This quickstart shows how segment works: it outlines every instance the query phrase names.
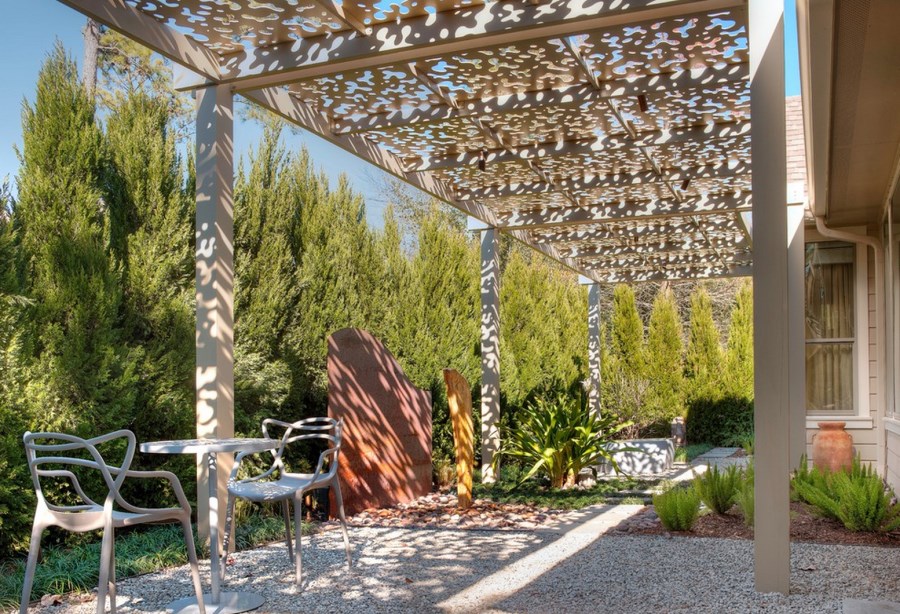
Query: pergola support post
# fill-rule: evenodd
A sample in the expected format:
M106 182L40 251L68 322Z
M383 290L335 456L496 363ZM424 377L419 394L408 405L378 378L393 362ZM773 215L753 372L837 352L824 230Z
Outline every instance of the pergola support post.
M799 467L801 459L806 450L806 383L805 360L805 270L804 215L805 207L801 205L790 205L788 209L788 270L787 274L788 328L789 391L790 431L790 470L795 470Z
M199 438L226 438L234 435L233 317L233 96L229 85L213 85L197 90L196 145L196 263L195 276L196 298L196 433ZM219 456L217 478L220 497L224 496L233 458L228 453ZM209 535L209 504L206 497L198 497L198 529L200 535ZM198 492L208 492L208 467L198 458ZM225 506L220 503L218 507L219 526L224 526Z
M784 54L783 2L769 0L749 0L750 79L752 128L752 177L754 244L753 284L754 288L755 498L754 554L755 587L757 591L788 594L790 586L789 516L790 425L788 354L788 293L787 289L788 251L787 247Z
M590 283L588 290L588 358L589 375L588 388L588 400L589 410L598 417L601 415L601 323L600 283Z
M488 228L482 231L481 246L481 361L482 372L481 393L482 483L492 483L497 480L493 464L494 457L499 449L500 441L499 430L500 410L499 307L499 235L496 228Z

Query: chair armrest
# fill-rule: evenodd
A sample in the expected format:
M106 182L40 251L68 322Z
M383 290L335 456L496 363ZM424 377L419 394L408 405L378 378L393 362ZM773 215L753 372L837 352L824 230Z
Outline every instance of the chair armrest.
M148 479L164 479L168 481L178 501L180 508L189 513L191 509L190 505L185 495L181 484L176 475L169 471L162 470L146 471L129 469L125 471L125 478ZM118 493L116 499L119 504L128 511L136 513L149 513L155 511L160 508L145 508L136 506L129 503ZM112 469L110 471L113 475L117 475L122 470Z
M246 451L238 454L235 459L228 481L230 483L242 483L256 481L263 479L272 475L279 466L278 462L273 463L269 469L261 474L247 478L237 480L237 474L244 458L250 456L264 453L262 452L252 452Z

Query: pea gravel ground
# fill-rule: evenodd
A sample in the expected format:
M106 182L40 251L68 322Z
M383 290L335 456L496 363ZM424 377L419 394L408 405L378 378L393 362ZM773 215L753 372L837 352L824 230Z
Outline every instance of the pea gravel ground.
M235 554L226 585L228 590L245 590L265 595L266 602L259 612L384 613L404 612L581 613L681 612L708 613L789 612L793 614L841 613L846 598L900 602L900 550L887 548L793 544L790 597L754 592L752 541L656 536L604 535L605 531L638 510L639 506L598 507L551 528L528 531L503 531L352 527L353 569L347 571L340 532L329 530L304 539L304 584L298 592L293 583L293 569L282 542ZM120 612L165 612L165 603L191 594L188 569L181 567L118 582ZM42 614L95 611L97 602L68 599L61 605L36 608ZM204 579L208 580L208 567L201 567Z

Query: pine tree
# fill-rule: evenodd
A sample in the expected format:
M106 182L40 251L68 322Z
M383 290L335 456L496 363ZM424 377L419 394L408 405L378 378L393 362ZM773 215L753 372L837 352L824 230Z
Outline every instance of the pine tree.
M735 298L735 302L731 312L731 316L726 353L726 368L725 375L727 392L734 396L752 400L754 396L753 365L753 319L752 286L749 282L745 282L740 288Z
M718 332L713 317L709 295L703 286L698 286L691 296L691 309L689 329L689 338L685 361L686 377L688 384L687 396L689 400L699 398L719 398L721 394L721 373L723 365L723 356Z
M111 252L112 216L103 198L104 152L102 133L94 118L94 105L78 81L77 70L59 44L41 68L35 104L26 104L23 114L23 149L20 156L19 199L15 212L21 226L22 253L25 260L26 293L34 299L32 353L26 398L33 427L92 435L124 426L133 413L138 377L133 356L124 344L118 322L122 300L119 284L119 267Z
M656 420L667 421L684 414L683 381L683 361L682 328L674 298L669 290L661 290L654 301L649 324L647 358L647 376L650 383L647 404L647 414Z

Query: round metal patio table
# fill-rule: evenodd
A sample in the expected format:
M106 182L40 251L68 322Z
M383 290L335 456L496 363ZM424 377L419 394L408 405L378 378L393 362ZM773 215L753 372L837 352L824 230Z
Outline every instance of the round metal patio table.
M208 613L225 614L235 614L255 609L264 603L264 596L253 593L220 591L220 574L217 476L217 453L260 452L276 448L280 441L276 439L256 438L227 438L225 439L197 439L148 442L140 444L140 452L163 454L195 454L203 456L203 462L208 466L209 500L209 532L211 579L211 592L203 595L205 608ZM199 612L197 597L189 597L174 601L166 607L176 614Z

